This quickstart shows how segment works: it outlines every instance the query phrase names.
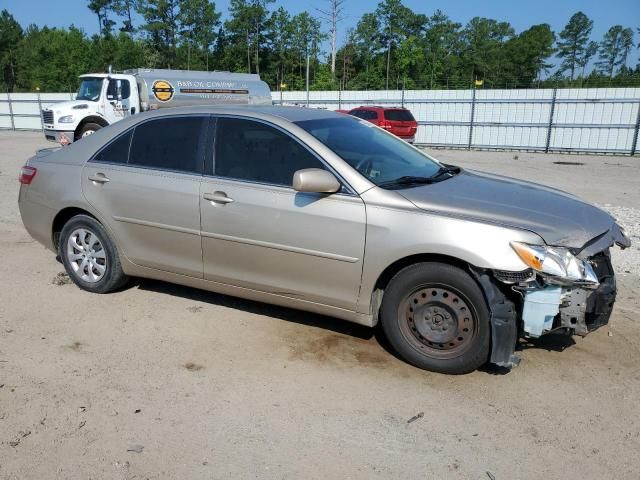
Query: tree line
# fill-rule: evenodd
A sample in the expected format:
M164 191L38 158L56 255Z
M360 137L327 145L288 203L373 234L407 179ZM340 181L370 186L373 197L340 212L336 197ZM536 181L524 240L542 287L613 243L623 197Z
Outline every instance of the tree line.
M534 25L519 33L506 21L477 17L462 26L438 9L430 16L415 12L398 0L382 0L373 11L364 14L353 28L338 34L345 0L323 0L325 8L293 15L273 0L231 0L225 20L210 0L89 0L86 5L95 15L100 32L89 37L80 27L52 28L33 25L21 26L7 10L0 11L0 90L5 91L71 91L77 88L79 74L105 71L110 64L116 70L139 67L197 70L222 70L258 73L275 90L300 90L305 88L307 60L310 66L310 88L314 90L348 89L453 88L522 88L556 86L640 86L640 63L632 68L627 65L638 61L633 28L613 25L599 41L592 39L593 21L582 12L575 12L561 32L555 33L548 24ZM328 43L331 51L325 53L322 46Z

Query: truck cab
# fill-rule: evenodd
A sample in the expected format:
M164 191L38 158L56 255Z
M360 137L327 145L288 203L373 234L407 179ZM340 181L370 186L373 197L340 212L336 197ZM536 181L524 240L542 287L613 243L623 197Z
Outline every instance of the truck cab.
M63 144L70 143L90 134L103 127L136 113L140 113L140 98L135 76L130 74L88 74L80 76L81 83L75 100L53 104L43 109L42 113L44 132L47 139Z
M257 74L236 73L220 71L192 71L139 68L117 73L99 73L80 75L81 82L75 100L53 104L42 110L43 127L46 138L64 145L71 143L91 134L103 127L143 111L180 106L208 104L261 104L268 105L272 104L270 88Z

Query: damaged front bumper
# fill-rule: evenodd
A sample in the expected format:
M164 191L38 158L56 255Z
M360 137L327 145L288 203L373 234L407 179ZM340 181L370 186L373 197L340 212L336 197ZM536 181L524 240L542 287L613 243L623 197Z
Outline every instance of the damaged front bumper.
M535 338L551 332L562 332L567 334L583 336L607 323L611 314L616 295L616 287L615 278L608 250L588 259L598 279L598 283L584 285L578 284L561 286L545 282L544 278L535 280L529 284L521 284L512 288L522 295L522 330L524 335Z
M471 269L474 276L483 289L491 315L491 335L492 341L490 363L500 366L511 368L520 362L514 351L520 336L534 338L553 332L583 336L609 322L616 296L616 282L609 251L610 246L617 245L623 249L630 246L630 240L616 224L610 231L595 238L574 254L587 263L595 276L589 281L568 281L543 274L532 269L516 272Z

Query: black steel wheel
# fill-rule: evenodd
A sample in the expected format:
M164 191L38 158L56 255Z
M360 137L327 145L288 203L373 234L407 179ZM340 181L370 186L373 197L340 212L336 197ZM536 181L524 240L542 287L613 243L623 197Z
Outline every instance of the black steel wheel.
M476 369L487 361L490 347L490 336L489 313L480 287L463 269L450 265L436 262L412 265L400 271L390 282L385 292L381 309L382 326L391 344L405 360L421 368L438 372L456 374L467 373Z

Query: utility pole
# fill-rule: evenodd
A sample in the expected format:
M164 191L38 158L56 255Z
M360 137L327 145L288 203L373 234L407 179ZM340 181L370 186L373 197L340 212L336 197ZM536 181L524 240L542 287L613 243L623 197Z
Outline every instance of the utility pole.
M309 80L310 60L310 56L307 50L306 67L306 106L309 107Z
M328 10L316 9L329 25L329 32L331 39L331 68L332 78L333 76L335 79L337 47L337 24L344 19L342 13L345 0L326 0L329 5Z

